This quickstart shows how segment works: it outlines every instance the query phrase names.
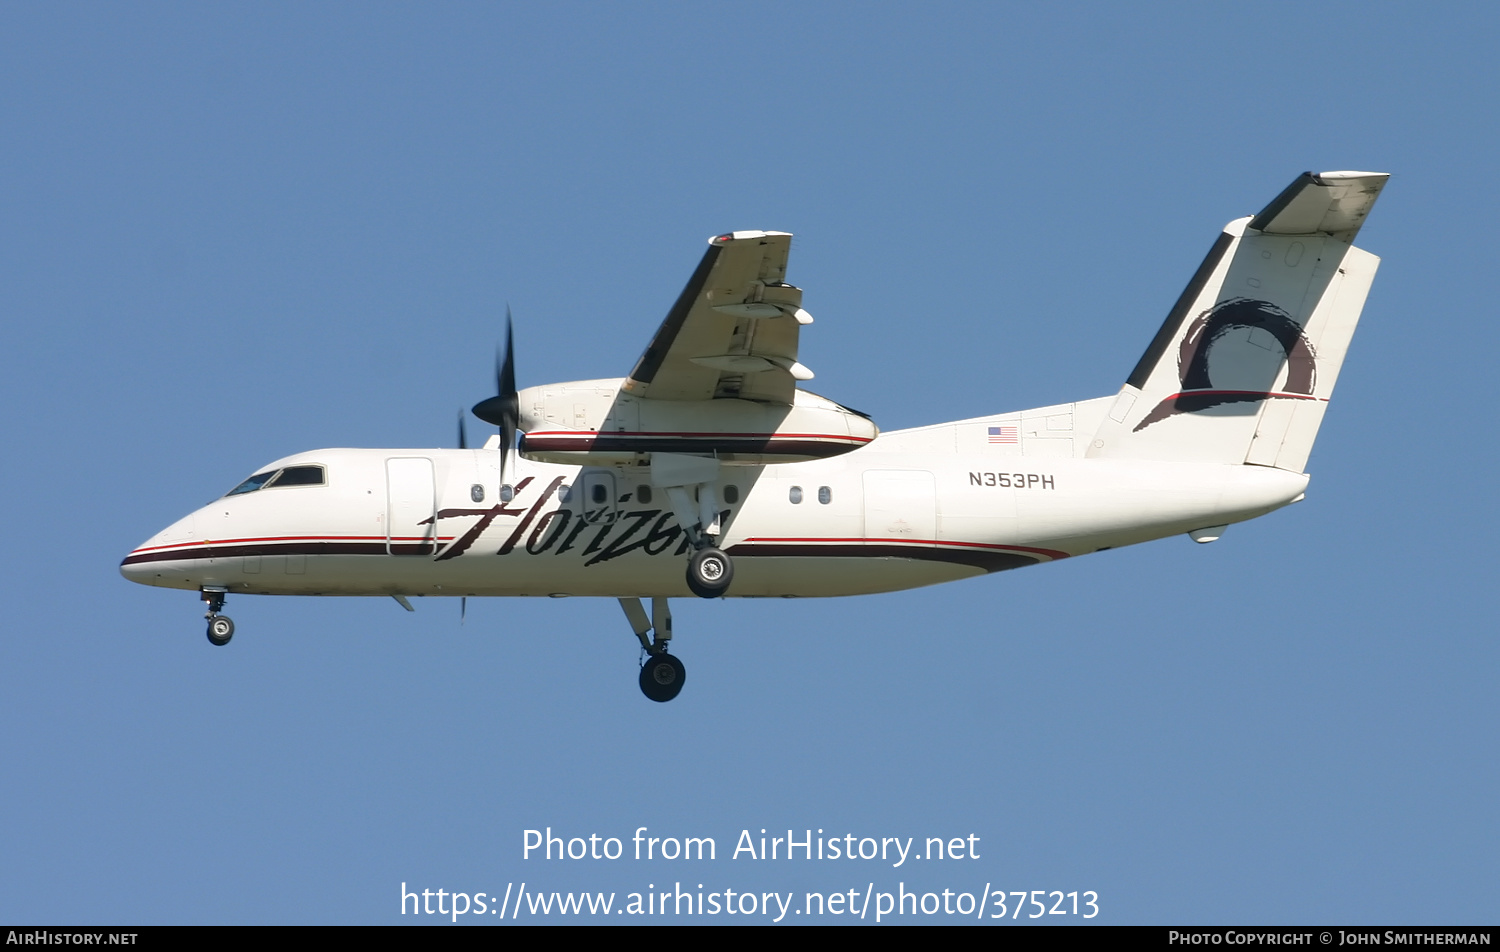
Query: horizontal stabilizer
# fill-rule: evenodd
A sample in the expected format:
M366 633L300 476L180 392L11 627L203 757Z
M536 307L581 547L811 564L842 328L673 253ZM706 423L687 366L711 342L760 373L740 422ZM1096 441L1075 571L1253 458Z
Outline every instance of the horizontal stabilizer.
M1304 172L1248 224L1247 228L1269 235L1328 235L1351 244L1389 177L1389 174L1349 171L1319 173Z

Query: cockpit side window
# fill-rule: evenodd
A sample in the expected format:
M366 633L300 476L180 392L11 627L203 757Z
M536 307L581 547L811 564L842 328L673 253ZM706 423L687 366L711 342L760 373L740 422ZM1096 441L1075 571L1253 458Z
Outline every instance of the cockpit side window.
M225 495L232 496L254 492L263 488L276 487L317 486L326 485L326 468L320 465L291 466L280 470L270 470L256 474L243 482Z
M277 471L272 470L256 474L244 481L229 492L226 496L233 496L253 492L263 487L269 479L275 475Z
M286 467L280 474L267 485L273 487L308 486L324 485L326 481L324 467L316 465Z

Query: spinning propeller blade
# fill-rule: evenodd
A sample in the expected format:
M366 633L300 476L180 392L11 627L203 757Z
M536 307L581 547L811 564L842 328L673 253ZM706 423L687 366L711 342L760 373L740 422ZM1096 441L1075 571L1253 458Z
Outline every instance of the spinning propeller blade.
M503 357L497 353L496 374L497 394L475 405L472 410L475 416L498 427L500 432L501 468L501 484L506 485L509 457L514 448L518 422L519 403L515 382L513 336L511 310L507 306L507 330Z

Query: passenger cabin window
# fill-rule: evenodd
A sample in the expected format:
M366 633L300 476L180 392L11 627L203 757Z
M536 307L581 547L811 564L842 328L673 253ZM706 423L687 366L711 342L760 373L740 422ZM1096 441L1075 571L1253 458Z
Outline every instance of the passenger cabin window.
M643 484L638 487L637 496L638 500L643 504L648 505L652 503L652 488L648 485Z
M803 491L801 486L792 486L789 491L789 499L792 504L800 504L803 500Z
M571 499L571 494L572 490L570 485L566 484L561 484L557 490L557 497L560 503L567 504Z
M820 504L827 505L831 503L832 495L831 488L827 486L821 486L818 491L818 500Z
M739 501L739 491L737 486L733 484L729 484L724 487L723 497L725 502L732 505Z
M608 492L605 486L601 483L596 483L591 486L590 490L591 500L593 504L600 505L607 503L608 499Z
M485 489L483 485L474 483L471 487L471 500L475 503L482 503L485 498Z

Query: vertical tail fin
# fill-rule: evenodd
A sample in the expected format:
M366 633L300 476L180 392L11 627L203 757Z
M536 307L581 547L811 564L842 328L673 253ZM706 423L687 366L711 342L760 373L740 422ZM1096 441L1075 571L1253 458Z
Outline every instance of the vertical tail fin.
M1259 214L1227 225L1120 392L1088 452L1089 456L1184 461L1251 463L1302 472L1380 259L1351 245L1389 175L1377 173L1329 172L1302 175Z

